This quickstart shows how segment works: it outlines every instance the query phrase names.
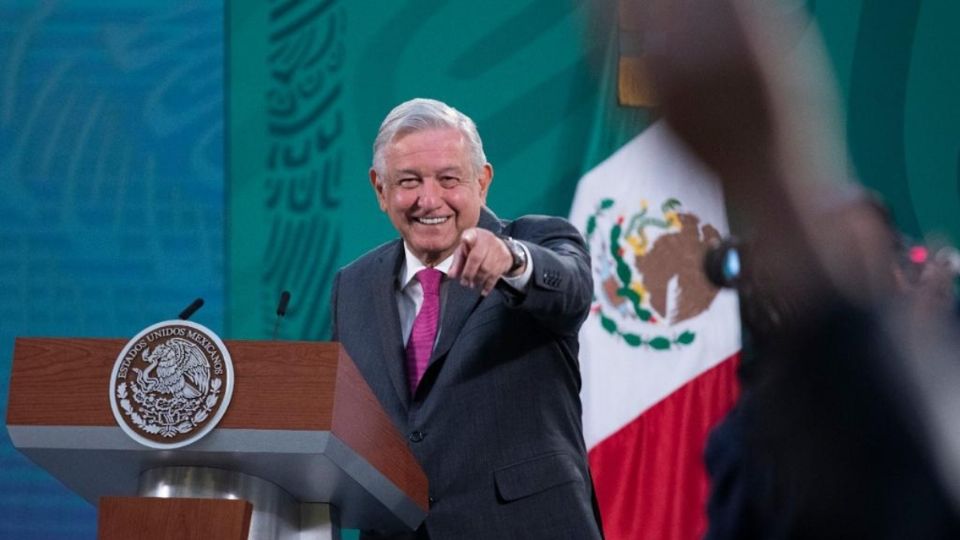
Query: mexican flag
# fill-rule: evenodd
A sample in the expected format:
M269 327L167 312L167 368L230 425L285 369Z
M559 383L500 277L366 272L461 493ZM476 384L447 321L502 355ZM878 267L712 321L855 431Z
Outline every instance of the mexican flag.
M582 230L591 250L595 287L592 313L584 324L580 335L585 437L607 539L699 539L706 530L705 505L709 491L702 455L709 430L730 410L738 394L736 374L741 343L737 294L713 287L704 277L702 257L709 242L727 235L727 221L719 184L681 145L662 122L656 122L582 177L571 210L571 221Z

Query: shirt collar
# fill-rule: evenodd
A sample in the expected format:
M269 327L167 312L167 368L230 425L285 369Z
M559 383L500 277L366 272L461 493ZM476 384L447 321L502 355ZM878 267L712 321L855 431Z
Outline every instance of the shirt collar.
M400 290L403 290L420 270L427 267L415 256L409 248L405 240L403 243L405 256L404 267L400 273ZM433 267L447 275L453 262L453 254L452 254Z

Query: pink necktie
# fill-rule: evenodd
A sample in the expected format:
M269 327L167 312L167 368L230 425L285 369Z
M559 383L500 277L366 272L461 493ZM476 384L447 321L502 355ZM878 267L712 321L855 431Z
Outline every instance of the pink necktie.
M406 351L407 361L407 379L411 394L415 393L416 388L428 365L437 333L440 307L439 289L443 273L434 268L424 268L417 273L415 277L420 282L423 292L423 302L419 311L415 318L407 345Z

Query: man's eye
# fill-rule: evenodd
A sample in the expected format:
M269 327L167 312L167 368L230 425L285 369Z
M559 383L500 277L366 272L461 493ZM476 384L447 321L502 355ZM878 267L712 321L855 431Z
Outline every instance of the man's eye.
M409 189L414 188L419 185L419 179L415 178L400 178L397 183L402 188Z
M443 176L439 179L442 186L448 187L456 186L459 182L459 178L454 176Z

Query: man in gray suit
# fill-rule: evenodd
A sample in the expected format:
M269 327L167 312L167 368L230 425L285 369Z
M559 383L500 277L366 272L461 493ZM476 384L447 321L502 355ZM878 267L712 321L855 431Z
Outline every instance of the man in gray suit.
M589 259L581 234L563 219L532 215L509 222L500 220L484 205L493 174L474 123L462 113L436 100L415 99L397 106L382 123L375 144L370 179L380 205L402 237L364 255L337 273L333 294L334 337L350 354L397 427L408 436L409 446L425 470L430 484L430 513L419 530L393 538L446 540L491 538L600 539L581 423L578 329L588 314L593 291ZM388 538L366 530L362 538Z

